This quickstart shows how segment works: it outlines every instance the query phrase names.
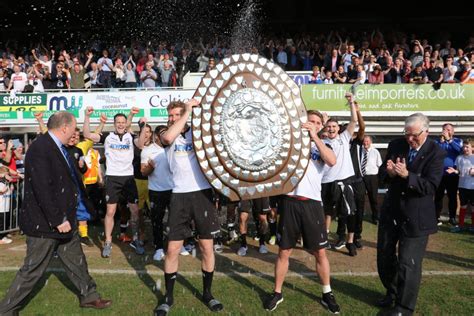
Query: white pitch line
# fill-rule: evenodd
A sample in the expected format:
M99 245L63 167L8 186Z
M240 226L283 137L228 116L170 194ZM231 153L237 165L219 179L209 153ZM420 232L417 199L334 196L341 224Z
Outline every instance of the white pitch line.
M163 272L160 270L150 270L116 269L89 269L90 274L119 275L145 275L162 276ZM230 277L234 276L245 277L273 277L273 273L259 272L230 272L226 273L222 272L215 272L214 275L218 277ZM423 276L460 276L465 275L470 276L474 276L474 270L459 270L457 271L423 271ZM356 272L349 271L345 272L335 272L331 273L331 276L346 276L369 277L374 277L378 276L378 272ZM289 277L314 277L317 275L313 272L290 272L286 275ZM183 271L178 273L179 275L191 277L197 276L201 276L203 272L195 271ZM14 272L18 271L20 267L0 267L0 272ZM46 272L60 272L64 274L65 270L60 268L48 268Z

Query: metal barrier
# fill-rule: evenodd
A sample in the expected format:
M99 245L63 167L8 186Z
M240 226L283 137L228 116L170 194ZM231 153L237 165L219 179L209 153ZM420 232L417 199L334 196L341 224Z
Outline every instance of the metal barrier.
M21 206L23 194L23 182L19 180L17 182L13 182L6 185L7 190L2 194L0 194L0 234L3 234L19 230L18 219L19 211Z

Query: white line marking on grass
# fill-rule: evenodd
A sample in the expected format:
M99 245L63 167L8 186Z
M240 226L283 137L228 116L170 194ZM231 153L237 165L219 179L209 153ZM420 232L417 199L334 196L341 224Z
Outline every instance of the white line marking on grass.
M89 269L90 274L119 275L145 275L145 274L157 276L163 275L162 270L144 270L122 269ZM273 273L259 272L252 272L230 272L226 273L222 272L215 272L214 275L220 277L229 277L233 276L246 277L273 277ZM461 276L463 275L474 276L474 270L459 270L457 271L423 271L423 276ZM374 277L378 276L378 272L356 272L349 271L345 272L337 272L331 273L331 276L347 276L370 277ZM317 275L312 272L289 272L286 277L313 277ZM201 276L203 272L197 271L183 271L178 273L179 275L191 277L197 276ZM0 272L14 272L18 271L20 267L0 267ZM60 268L48 268L46 272L60 272L64 274L65 270Z

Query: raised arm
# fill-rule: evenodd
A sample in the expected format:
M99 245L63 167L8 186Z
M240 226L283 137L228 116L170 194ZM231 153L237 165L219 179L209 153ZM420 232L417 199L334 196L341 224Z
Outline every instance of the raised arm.
M142 149L144 149L143 148L145 144L145 140L146 136L145 137L146 132L146 128L145 128L147 120L144 116L142 119L141 117L139 124L141 129L140 132L138 139L134 139L134 142L137 148Z
M362 142L365 135L365 122L361 113L360 110L358 103L355 101L354 101L357 117L358 126L357 139Z
M90 139L91 140L95 143L96 143L100 142L100 138L101 138L99 134L93 133L90 130L90 117L91 115L94 111L93 107L89 106L85 109L85 114L83 128L83 132L84 138Z
M132 132L131 128L134 116L139 113L139 108L137 107L132 107L127 117L127 130L130 132Z
M192 108L200 105L196 99L192 99L185 103L185 110L181 117L170 126L167 131L162 134L161 137L162 144L169 145L173 143L174 141L180 134L183 130L192 111Z
M93 57L93 53L91 52L89 52L87 56L88 58L88 59L85 64L84 67L84 69L87 69L91 62Z
M48 129L43 120L43 114L45 114L41 111L34 113L34 116L38 123L40 133L43 134L45 134L48 130Z
M349 103L350 110L351 114L351 118L349 123L346 129L351 135L354 133L357 122L358 114L357 116L356 106L352 93L346 93L346 97Z

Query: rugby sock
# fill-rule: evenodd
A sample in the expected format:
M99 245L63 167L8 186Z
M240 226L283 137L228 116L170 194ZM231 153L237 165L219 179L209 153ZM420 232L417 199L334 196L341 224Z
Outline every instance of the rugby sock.
M87 237L88 235L88 228L87 223L85 224L79 224L78 228L79 236L82 237Z
M240 235L240 239L241 247L247 247L247 242L246 240L247 234L245 233Z
M269 220L269 224L270 232L271 236L276 236L277 230L277 224L275 219L271 219Z
M202 270L203 282L203 299L206 303L207 302L213 298L211 291L213 276L214 271L210 272L209 272Z
M459 219L459 226L462 227L464 226L465 221L465 217L467 209L467 207L462 207L460 208Z
M322 290L324 295L325 294L331 292L331 286L329 285L322 285Z
M165 273L165 289L166 287L165 301L169 306L173 305L174 298L173 297L174 285L176 281L177 277L177 272L173 273Z
M121 222L120 227L120 232L121 234L125 234L127 229L128 225L127 223L123 224Z

